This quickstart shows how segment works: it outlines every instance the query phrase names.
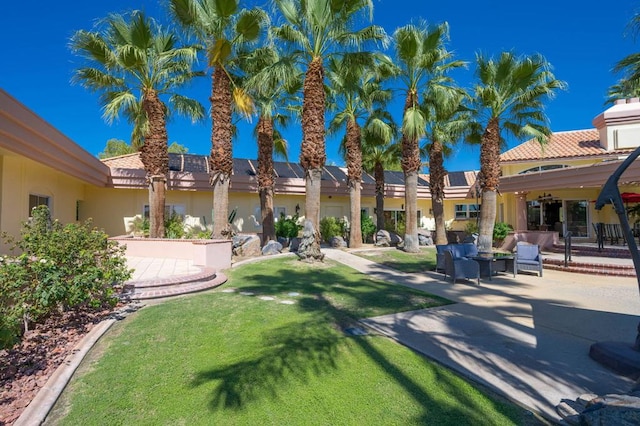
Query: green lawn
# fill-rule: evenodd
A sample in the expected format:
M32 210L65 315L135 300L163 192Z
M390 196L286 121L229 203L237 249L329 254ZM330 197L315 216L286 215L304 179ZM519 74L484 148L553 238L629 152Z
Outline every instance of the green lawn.
M410 273L417 273L434 270L436 266L436 252L434 247L422 247L418 253L408 253L398 249L374 249L366 251L355 252L351 253L359 256L390 267L403 272Z
M375 281L344 266L328 262L319 266L311 266L291 258L282 257L240 267L229 272L229 283L214 292L174 300L146 308L114 326L89 354L56 405L49 424L90 425L400 425L522 424L528 416L518 407L488 395L451 372L387 338L375 335L351 337L341 331L354 323L356 318L444 304L448 301L405 288ZM258 296L271 296L276 300L262 300ZM238 289L233 293L222 292L226 288ZM241 292L254 292L252 297Z

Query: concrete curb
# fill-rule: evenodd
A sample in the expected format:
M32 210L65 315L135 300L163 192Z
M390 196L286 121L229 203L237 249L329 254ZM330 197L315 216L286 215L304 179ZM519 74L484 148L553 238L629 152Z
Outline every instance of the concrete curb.
M101 322L92 329L74 348L71 354L67 356L63 362L56 370L16 421L13 426L29 426L42 424L69 381L75 371L88 352L112 325L117 319L108 319Z

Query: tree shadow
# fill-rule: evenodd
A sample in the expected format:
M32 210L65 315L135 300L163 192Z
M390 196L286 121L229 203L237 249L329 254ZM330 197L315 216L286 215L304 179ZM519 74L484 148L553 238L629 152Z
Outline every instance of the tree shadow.
M230 281L243 291L284 297L292 292L299 292L295 309L312 314L314 320L288 325L263 335L264 349L251 358L218 368L199 372L192 382L192 386L200 386L209 382L217 382L210 401L211 410L226 409L239 410L262 398L278 399L291 381L306 382L311 375L321 376L337 370L342 348L350 347L346 339L353 343L385 372L388 377L403 388L407 396L424 409L423 413L414 421L421 423L433 422L434 418L449 419L456 424L491 424L493 419L485 419L477 401L465 394L460 395L460 384L455 376L438 375L438 387L445 389L453 395L452 400L437 399L406 370L395 365L372 343L371 336L349 337L341 332L354 325L367 312L377 308L389 312L405 309L412 309L411 298L430 298L423 292L373 280L356 271L349 275L340 274L327 267L308 269L287 268L286 264L276 276L258 273L242 276L242 283ZM494 407L507 418L517 415L507 404ZM436 371L434 367L424 358L424 367ZM465 404L456 404L456 400L462 400ZM436 298L439 304L445 299Z

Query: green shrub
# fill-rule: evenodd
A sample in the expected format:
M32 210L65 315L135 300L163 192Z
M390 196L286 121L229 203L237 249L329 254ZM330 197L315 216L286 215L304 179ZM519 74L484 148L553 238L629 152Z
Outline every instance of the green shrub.
M477 234L479 231L477 222L474 220L470 221L468 221L465 227L465 232L467 235L471 235L475 233Z
M184 222L182 217L174 213L165 219L165 237L171 239L178 239L183 238L185 234L184 229Z
M297 224L299 218L297 214L292 217L286 217L282 212L279 219L275 224L275 231L277 237L288 238L293 238L297 237L302 227Z
M328 243L333 237L338 236L345 238L348 230L348 224L344 219L340 218L328 217L324 217L320 222L320 233L323 241Z
M376 231L376 226L372 219L373 218L366 214L363 214L361 218L361 230L363 241L366 242L371 241L372 237Z
M31 221L24 223L21 232L21 240L2 234L5 241L21 251L21 255L0 257L0 345L7 347L33 324L55 312L84 309L98 309L114 305L117 301L116 287L131 277L131 271L127 268L123 247L109 240L104 232L92 227L91 220L81 224L62 225L57 221L51 221L49 210L45 205L34 209Z
M503 222L498 222L494 225L493 238L494 246L499 246L506 237L508 233L512 231L512 227L508 224Z

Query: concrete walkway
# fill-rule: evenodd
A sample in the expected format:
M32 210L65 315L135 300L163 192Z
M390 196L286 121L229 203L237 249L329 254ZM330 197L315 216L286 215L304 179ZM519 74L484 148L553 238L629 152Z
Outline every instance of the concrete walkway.
M546 270L543 278L532 275L519 274L516 278L509 274L495 276L491 282L484 278L479 286L471 282L459 281L455 284L443 281L443 275L438 273L404 274L341 250L323 249L326 257L340 262L378 279L407 286L447 298L458 303L438 308L389 315L363 320L366 325L439 362L474 380L482 383L552 420L560 420L555 408L563 399L574 400L582 394L628 393L633 385L632 380L619 376L592 360L588 355L590 344L600 341L619 341L633 343L640 314L640 299L636 278L597 276Z

